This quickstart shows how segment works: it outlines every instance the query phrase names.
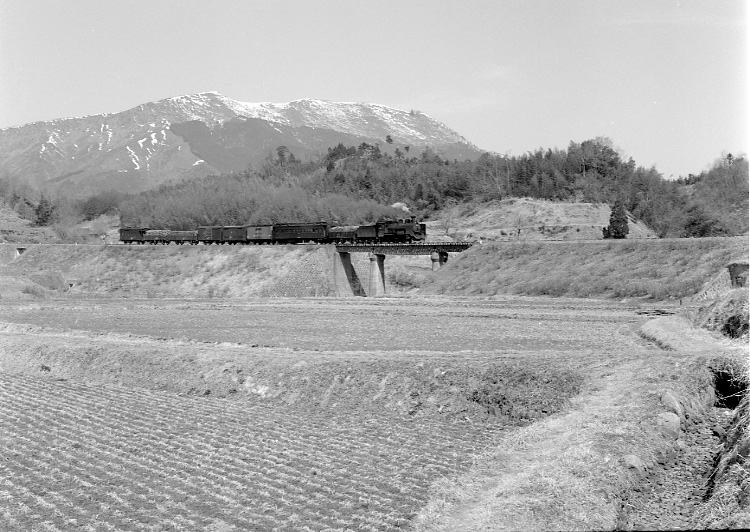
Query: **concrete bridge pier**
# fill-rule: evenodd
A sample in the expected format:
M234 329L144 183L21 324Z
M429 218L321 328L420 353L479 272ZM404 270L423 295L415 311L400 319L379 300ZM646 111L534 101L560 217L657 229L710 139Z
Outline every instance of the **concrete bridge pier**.
M348 252L333 252L333 270L336 293L337 297L362 296L366 295L351 261L351 254Z
M369 296L372 297L385 295L385 255L383 254L369 253L368 256L370 260L370 273Z
M448 252L444 252L433 252L429 255L432 261L432 271L436 271L440 269L448 260Z

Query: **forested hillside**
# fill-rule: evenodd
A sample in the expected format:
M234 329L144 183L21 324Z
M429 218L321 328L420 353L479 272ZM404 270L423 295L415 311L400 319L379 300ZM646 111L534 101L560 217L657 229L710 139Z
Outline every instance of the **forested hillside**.
M599 138L578 143L571 142L567 149L541 149L516 156L484 153L476 160L451 160L428 148L415 155L409 146L399 145L388 136L383 143L331 147L321 156L305 161L298 160L285 146L279 146L262 164L238 173L217 175L171 184L138 195L102 194L71 205L63 198L43 197L26 187L0 180L0 196L19 213L45 224L61 212L89 218L105 213L120 212L122 224L178 229L193 228L199 225L330 220L342 223L361 223L394 216L399 212L386 206L402 202L418 217L429 218L445 207L461 203L480 203L513 197L526 197L557 201L609 203L621 200L629 212L664 237L716 236L745 234L748 230L748 162L745 156L722 155L709 170L670 182L654 168L639 167L633 159L624 159L609 139Z

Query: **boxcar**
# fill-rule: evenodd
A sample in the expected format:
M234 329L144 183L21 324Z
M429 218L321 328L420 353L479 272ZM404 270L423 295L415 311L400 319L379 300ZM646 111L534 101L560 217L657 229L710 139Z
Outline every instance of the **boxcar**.
M273 226L269 225L263 226L245 226L245 238L248 243L257 244L271 243L273 239Z
M205 244L210 244L215 243L220 244L222 241L222 226L202 226L198 228L197 240Z
M273 241L277 243L299 243L311 241L320 242L325 242L329 241L329 226L325 223L299 223L291 224L277 224L273 226Z
M246 239L246 233L245 226L223 226L221 232L221 239L222 243L234 244L241 243L245 243Z
M170 243L181 244L193 244L197 243L197 231L191 230L185 231L169 231L166 236L166 240Z

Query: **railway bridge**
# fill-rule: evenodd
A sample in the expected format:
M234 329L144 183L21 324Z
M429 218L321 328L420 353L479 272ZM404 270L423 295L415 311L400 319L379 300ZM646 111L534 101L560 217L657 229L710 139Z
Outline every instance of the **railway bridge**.
M450 252L461 252L471 247L475 242L433 242L427 243L392 244L385 243L357 244L336 244L334 256L334 274L337 290L341 293L360 293L358 278L351 260L351 253L367 253L370 260L369 283L367 294L371 296L380 296L385 294L385 259L387 255L429 255L432 261L432 268L434 272L446 263Z

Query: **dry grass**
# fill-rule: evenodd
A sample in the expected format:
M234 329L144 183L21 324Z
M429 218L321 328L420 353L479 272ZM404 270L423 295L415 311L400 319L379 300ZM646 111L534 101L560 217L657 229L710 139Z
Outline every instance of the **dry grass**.
M728 238L663 240L634 240L590 242L502 243L478 245L450 260L438 275L430 277L420 290L422 294L469 295L491 296L501 294L513 294L584 297L648 298L657 300L685 298L697 294L708 280L724 269L734 257L748 255L748 242L746 237Z
M750 453L750 395L746 390L723 442L722 455L713 474L711 497L706 504L700 507L693 523L696 529L750 529L750 464L748 460ZM743 383L747 387L750 383L750 355L748 355L742 364L730 366L724 363L720 369L730 372L735 380Z
M55 278L77 280L73 293L149 297L186 297L229 298L276 295L294 296L324 294L321 288L328 283L326 250L318 246L96 246L57 246L33 245L18 259L6 261L1 273L6 276L31 282Z

